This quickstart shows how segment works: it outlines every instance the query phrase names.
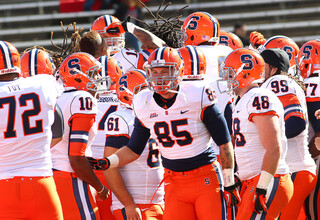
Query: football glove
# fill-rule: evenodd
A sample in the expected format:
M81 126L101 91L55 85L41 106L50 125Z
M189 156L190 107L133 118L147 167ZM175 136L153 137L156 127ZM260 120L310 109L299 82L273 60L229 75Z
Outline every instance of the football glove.
M267 199L266 197L267 191L266 189L256 188L256 189L253 200L254 206L254 211L258 214L262 212L262 211L267 212L267 208L266 203Z
M99 169L105 170L109 168L110 166L110 160L106 157L102 159L98 159L98 166L101 168Z
M241 199L238 191L237 188L236 190L237 186L236 184L226 187L224 187L224 195L227 205L228 206L232 206L239 205L241 201Z
M93 170L101 170L101 169L98 164L98 159L91 157L86 157L90 164Z
M262 34L256 31L252 31L254 32L251 32L250 37L250 43L252 46L253 47L256 49L262 45L266 42L266 40Z
M130 16L128 16L127 19L122 22L123 23L118 22L114 22L109 25L106 29L106 32L109 36L114 37L118 37L122 34L123 34L128 31L127 26L127 22L131 21L130 20Z

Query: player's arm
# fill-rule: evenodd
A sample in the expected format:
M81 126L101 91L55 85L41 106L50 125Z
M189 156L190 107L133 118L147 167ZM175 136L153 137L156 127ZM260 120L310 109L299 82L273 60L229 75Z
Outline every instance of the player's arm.
M50 146L51 148L61 141L64 132L63 119L62 112L57 103L56 106L54 114L54 122L51 127L52 135L51 146Z
M109 25L106 30L107 34L108 34L115 37L126 32L132 33L142 44L141 48L144 49L152 49L154 50L160 47L166 46L166 43L161 39L156 36L150 32L128 21L130 19L126 18L128 19L121 23L115 22Z
M111 190L119 200L125 207L127 219L142 219L140 210L136 204L135 203L133 198L127 189L127 188L124 182L121 174L118 167L114 167L104 171L104 174ZM106 146L104 156L107 157L115 153L118 149L113 147ZM124 137L115 137L115 139L122 138ZM126 139L129 141L129 138Z
M87 147L87 144L89 136L89 132L92 126L95 121L96 115L94 114L74 114L69 121L70 130L69 147L69 151L68 153L71 166L77 176L81 179L95 188L98 194L99 198L103 200L106 199L109 194L108 190L100 181L94 173L89 162L88 161L85 156L85 151Z
M320 155L320 150L317 148L316 143L316 139L320 138L320 119L318 115L320 107L320 101L316 101L311 99L308 102L307 100L308 116L309 120L312 127L314 131L314 134L309 143L308 148L309 146L309 151L313 158L318 157L316 156Z
M108 183L111 190L125 207L127 219L141 219L141 213L139 207L135 203L133 198L127 188L118 167L112 167L104 172L105 177ZM114 129L114 127L106 126L105 127L106 138L104 156L107 157L115 153L119 149L126 145L129 141L130 137L129 136L130 130L129 132L129 127L127 123L123 118L118 116L115 114L111 114L106 121L106 124L111 118L113 119L117 118L118 124L118 129Z

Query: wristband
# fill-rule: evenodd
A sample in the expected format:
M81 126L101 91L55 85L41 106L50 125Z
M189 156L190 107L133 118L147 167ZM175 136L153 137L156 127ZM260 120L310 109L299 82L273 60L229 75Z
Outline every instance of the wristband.
M119 158L116 154L112 154L112 155L106 158L109 160L110 164L109 168L110 167L118 167L119 162Z
M224 186L227 187L233 185L234 185L234 173L233 169L232 169L228 168L230 169L225 169L221 172L223 172L224 184Z
M261 173L257 186L258 187L256 188L267 189L268 185L270 184L271 180L274 176L271 174L263 170L262 169Z
M127 25L127 29L129 33L133 33L135 28L135 24L131 23L132 22L127 22L126 27Z

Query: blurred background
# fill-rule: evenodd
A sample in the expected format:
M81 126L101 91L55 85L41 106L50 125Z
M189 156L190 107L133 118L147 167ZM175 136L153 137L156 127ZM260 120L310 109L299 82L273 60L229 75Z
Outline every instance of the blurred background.
M51 32L54 31L53 42L59 46L63 40L63 33L60 22L61 20L65 26L76 21L77 27L84 29L82 33L89 30L93 21L98 17L105 14L114 15L123 21L128 15L139 18L147 23L153 23L153 19L148 11L134 0L18 0L0 0L0 39L11 42L22 53L24 49L37 45L42 46L51 50L55 50L50 41ZM179 13L182 21L190 14L196 11L205 11L210 13L216 17L219 21L221 26L221 30L230 31L238 35L242 39L244 44L247 44L249 33L255 30L260 32L267 38L276 35L284 35L290 37L300 46L307 41L313 39L320 38L320 0L220 0L216 1L210 0L172 0L170 4L163 13L163 17L168 17L176 11L186 5L190 6ZM152 12L155 14L162 0L142 0ZM170 1L166 0L164 6Z

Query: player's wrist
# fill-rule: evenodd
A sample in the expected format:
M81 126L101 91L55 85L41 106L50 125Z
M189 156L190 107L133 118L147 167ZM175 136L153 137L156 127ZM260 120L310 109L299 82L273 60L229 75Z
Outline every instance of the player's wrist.
M267 172L263 170L262 169L261 173L257 186L257 188L263 189L267 189L267 188L271 181L273 177L273 175L268 172Z
M111 167L118 167L119 163L119 156L118 158L117 154L112 154L112 155L106 158L107 159L108 159L110 165L108 166Z
M224 183L224 187L228 187L234 185L234 173L233 169L229 168L227 169L223 169L222 173L223 172Z
M97 194L101 194L105 189L105 187L106 186L102 185L102 189L98 191L99 190L96 190Z

